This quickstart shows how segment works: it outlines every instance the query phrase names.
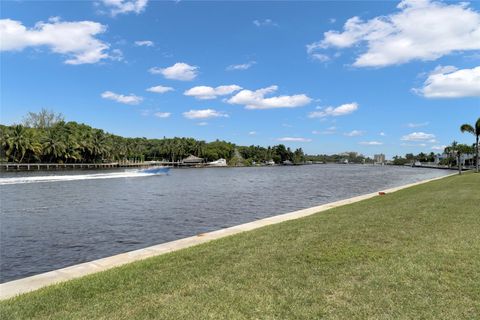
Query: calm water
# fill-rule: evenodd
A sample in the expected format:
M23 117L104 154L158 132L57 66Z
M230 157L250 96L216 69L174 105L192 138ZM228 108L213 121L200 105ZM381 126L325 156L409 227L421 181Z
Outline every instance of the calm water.
M1 202L0 225L0 282L4 282L88 261L144 247L295 210L451 173L443 170L413 168L352 165L313 165L294 167L183 169L172 170L168 176L147 176L121 171L72 171L60 173L5 173L0 176L0 198Z

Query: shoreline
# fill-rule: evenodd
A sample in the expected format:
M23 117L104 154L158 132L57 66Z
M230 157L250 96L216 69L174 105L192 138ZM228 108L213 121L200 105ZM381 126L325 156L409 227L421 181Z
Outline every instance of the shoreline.
M36 290L46 286L78 278L133 262L187 248L217 239L274 224L286 221L297 219L338 207L368 199L378 196L379 192L391 193L414 186L456 175L456 173L424 180L400 186L358 196L325 204L282 214L218 230L151 246L144 248L71 266L24 278L7 282L0 284L0 300L8 299L17 295Z
M133 163L129 164L109 163L105 163L63 164L32 164L22 163L16 164L12 163L8 164L0 164L0 173L23 172L65 172L77 170L78 171L98 171L122 169L143 169L157 165L167 166L173 169L194 169L217 168L237 168L268 167L285 167L300 166L323 165L336 165L349 166L356 165L378 167L387 166L431 169L450 170L458 171L458 168L452 167L421 165L391 165L393 164L384 165L369 163L353 163L345 164L332 162L318 163L303 163L286 165L286 164L263 165L219 166L204 164L198 164L194 165L188 164L176 163L172 165L159 162L160 163ZM462 171L470 170L473 168L467 168L463 167Z

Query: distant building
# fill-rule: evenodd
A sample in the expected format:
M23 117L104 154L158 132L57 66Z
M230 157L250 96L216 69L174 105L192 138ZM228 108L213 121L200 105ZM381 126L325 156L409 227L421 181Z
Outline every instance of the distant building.
M379 164L384 164L385 162L385 155L383 154L375 154L374 157L374 163Z
M460 158L460 162L462 166L474 165L475 163L475 154L461 154ZM442 160L447 159L450 157L448 154L444 153L443 154L439 154L435 155L434 163L438 165ZM452 158L455 162L456 164L457 158L456 156L452 156Z
M442 160L450 158L449 157L449 155L444 153L442 154L436 154L434 160L434 162L437 166Z
M182 163L187 164L199 164L203 163L203 158L195 157L197 156L190 155L190 156L182 160Z

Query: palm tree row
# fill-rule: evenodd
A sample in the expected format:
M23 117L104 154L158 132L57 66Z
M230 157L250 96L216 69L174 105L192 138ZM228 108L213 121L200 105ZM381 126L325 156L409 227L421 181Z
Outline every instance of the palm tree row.
M87 125L74 122L60 121L50 126L34 128L22 125L6 126L0 125L1 147L0 156L4 161L22 163L90 163L129 160L156 160L179 161L190 155L201 157L208 161L212 161L221 158L231 160L236 157L235 150L239 150L240 161L266 161L273 159L277 162L288 160L298 162L303 161L303 152L300 148L294 152L282 145L265 148L257 146L245 147L238 147L231 143L217 140L209 143L191 138L166 138L162 139L126 138L107 133L102 130L93 128Z

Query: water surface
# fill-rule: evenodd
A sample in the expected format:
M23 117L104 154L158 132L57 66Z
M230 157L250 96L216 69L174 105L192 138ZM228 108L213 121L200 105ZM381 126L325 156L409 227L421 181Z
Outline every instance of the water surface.
M92 260L161 243L284 213L451 173L445 170L402 167L358 165L309 165L311 166L190 169L172 169L169 175L147 176L121 170L17 173L3 173L0 177L0 199L1 203L0 224L0 282L4 282ZM102 178L91 177L100 174Z

